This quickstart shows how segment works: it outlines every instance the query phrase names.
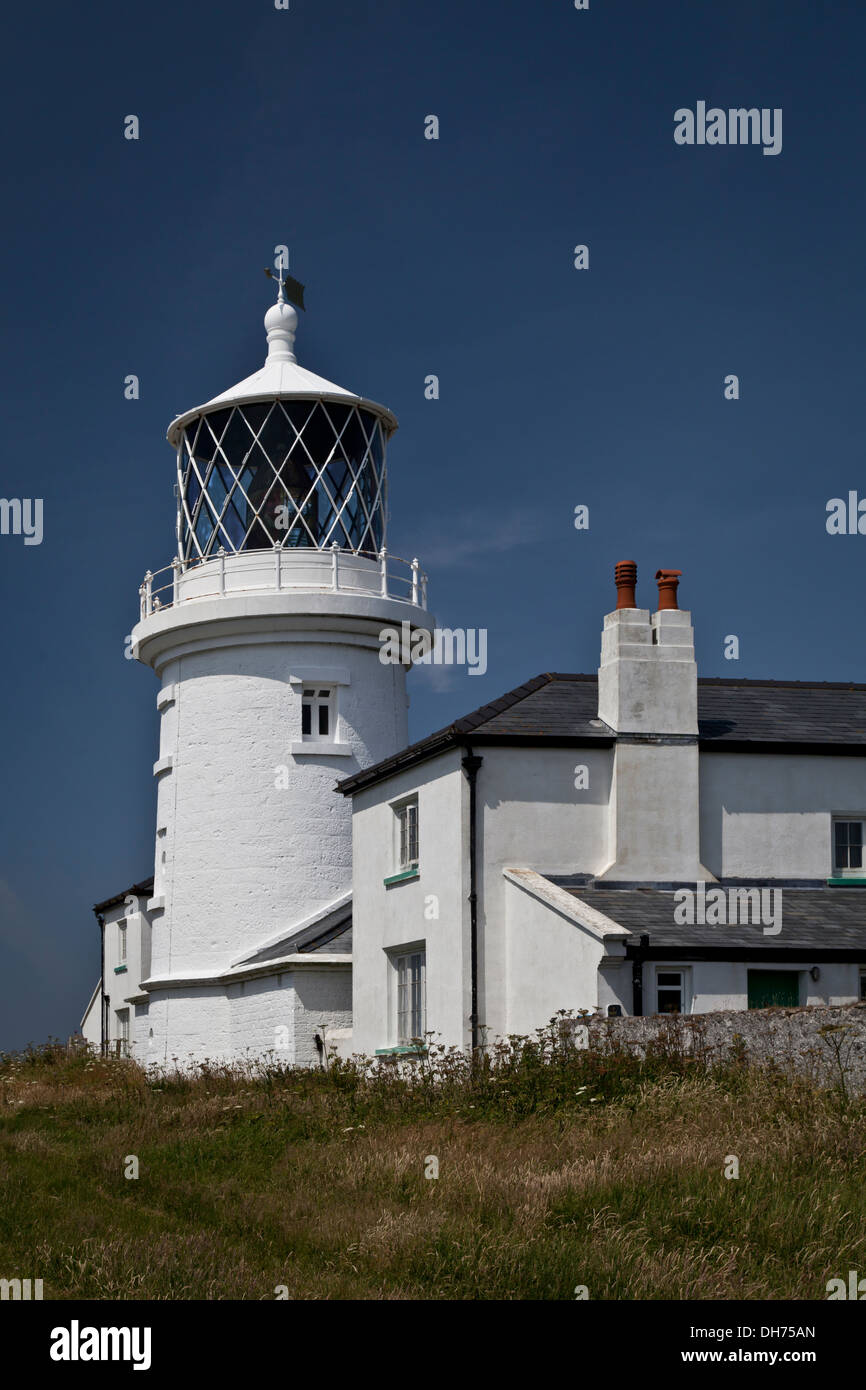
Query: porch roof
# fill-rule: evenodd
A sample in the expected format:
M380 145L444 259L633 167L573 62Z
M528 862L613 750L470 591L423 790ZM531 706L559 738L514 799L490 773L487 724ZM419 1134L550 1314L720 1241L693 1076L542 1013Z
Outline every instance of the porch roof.
M551 880L587 905L629 931L626 943L630 955L642 947L641 937L649 936L648 952L675 951L680 954L697 951L722 959L734 949L741 957L744 952L760 951L780 960L783 953L822 957L843 952L851 959L851 952L866 964L866 887L792 887L765 882L763 890L773 889L781 894L781 931L774 935L765 935L762 923L729 925L679 924L674 919L676 889L648 887L619 888L572 884L566 879ZM726 905L730 904L729 892L748 887L742 883L705 884L707 894L720 887L726 894Z

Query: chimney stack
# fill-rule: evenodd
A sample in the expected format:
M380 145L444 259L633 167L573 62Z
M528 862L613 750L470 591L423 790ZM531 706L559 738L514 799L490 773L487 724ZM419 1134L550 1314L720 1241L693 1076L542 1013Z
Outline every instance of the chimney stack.
M700 864L697 675L690 613L678 609L677 592L681 571L665 569L657 572L659 598L656 612L635 606L636 565L621 561L616 567L617 608L605 616L598 679L598 716L615 734L609 813L609 861L598 877L613 882L695 882L712 877Z
M615 566L617 597L616 609L605 616L599 673L599 717L619 734L697 736L697 677L690 614L678 608L677 592L681 571L673 569L657 570L658 608L654 613L636 606L635 592L637 565L631 561L622 561Z

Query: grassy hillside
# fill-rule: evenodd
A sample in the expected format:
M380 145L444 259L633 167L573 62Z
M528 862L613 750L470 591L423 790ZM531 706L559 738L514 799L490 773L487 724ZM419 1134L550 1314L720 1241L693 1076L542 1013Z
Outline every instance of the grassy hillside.
M534 1043L517 1043L473 1075L460 1059L440 1054L407 1079L390 1070L370 1079L347 1065L314 1075L270 1065L234 1071L204 1067L195 1077L159 1079L128 1062L68 1055L51 1046L0 1060L0 1277L43 1277L46 1298L273 1299L278 1285L302 1299L572 1299L581 1284L592 1299L824 1299L826 1282L866 1263L866 1103L737 1063L711 1072L679 1056L659 1054L642 1063L625 1056L595 1056L561 1045L552 1030ZM729 1154L739 1159L739 1179L723 1176ZM128 1155L138 1158L139 1178L127 1178Z

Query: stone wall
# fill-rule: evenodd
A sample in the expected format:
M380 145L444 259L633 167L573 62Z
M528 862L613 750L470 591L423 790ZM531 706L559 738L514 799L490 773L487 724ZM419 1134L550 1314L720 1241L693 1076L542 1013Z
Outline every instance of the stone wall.
M844 1086L849 1093L866 1092L866 1002L846 1005L715 1012L701 1015L633 1017L590 1020L586 1026L588 1046L606 1052L623 1049L644 1056L648 1045L697 1057L707 1062L729 1061L739 1056L751 1064L772 1064L787 1073L805 1075L823 1086Z

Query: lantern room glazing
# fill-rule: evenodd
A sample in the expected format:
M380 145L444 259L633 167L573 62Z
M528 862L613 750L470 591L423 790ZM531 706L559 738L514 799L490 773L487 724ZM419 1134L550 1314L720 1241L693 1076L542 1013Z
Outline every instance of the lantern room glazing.
M363 405L320 399L279 399L243 402L194 416L183 428L178 441L178 536L181 562L189 564L216 554L222 546L227 553L283 547L324 549L333 545L354 552L377 553L385 544L386 492L386 428L378 415Z

